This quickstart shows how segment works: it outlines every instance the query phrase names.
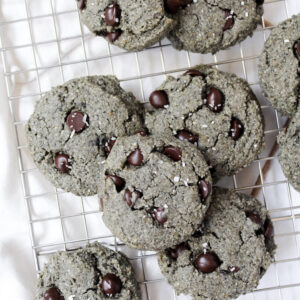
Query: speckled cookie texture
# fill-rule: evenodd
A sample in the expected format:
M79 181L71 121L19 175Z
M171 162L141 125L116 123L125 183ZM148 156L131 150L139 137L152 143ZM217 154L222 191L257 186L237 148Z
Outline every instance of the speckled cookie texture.
M103 246L96 242L78 250L70 252L59 252L52 256L40 274L38 279L36 300L53 299L61 300L65 299L84 300L101 300L108 299L131 300L140 300L140 292L133 269L128 260L123 254L115 252Z
M184 243L159 253L158 257L161 270L163 274L178 293L190 294L196 300L216 300L235 299L240 295L251 291L256 287L272 261L276 247L273 238L273 227L266 210L257 200L247 195L239 194L229 190L216 188L213 192L211 205L201 228L190 238Z
M261 55L259 63L259 74L261 87L265 95L275 108L281 112L282 114L290 117L295 114L299 105L300 93L299 89L300 83L300 79L299 74L300 70L299 66L300 54L300 13L283 22L273 29L268 39L265 44L263 52Z
M243 40L248 36L252 34L257 25L260 21L263 13L262 1L248 0L238 1L240 0L199 0L195 1L187 1L191 3L177 12L173 16L177 23L176 27L169 33L168 37L175 48L188 50L193 52L208 53L214 53L222 49L225 49Z
M160 250L183 241L194 232L203 219L210 202L211 194L211 179L209 169L202 155L196 148L169 136L142 136L138 134L134 136L118 138L104 166L103 172L99 187L99 197L103 207L103 221L114 235L131 247L148 250Z
M33 114L26 125L26 131L29 148L35 162L39 168L56 187L75 194L86 196L96 194L101 165L107 154L107 142L117 137L136 133L142 126L142 120L139 114L142 108L131 93L126 92L121 88L117 79L112 76L94 76L75 79L55 88L48 92L36 106Z
M150 96L150 102L155 110L146 114L146 125L150 131L154 133L163 132L171 134L182 140L195 144L203 153L206 159L212 167L212 176L216 179L224 175L231 175L250 164L260 152L264 144L263 129L263 119L258 102L247 82L231 74L222 72L210 67L199 66L176 78L170 77L155 91Z
M97 35L102 36L115 45L130 51L138 51L153 45L162 39L173 27L174 21L166 15L164 8L164 4L163 0L103 0L79 0L79 7L81 10L81 21L93 32Z
M292 119L290 124L287 130L282 131L278 137L278 142L280 146L279 160L281 164L283 171L285 175L288 179L291 184L300 192L300 111L298 111Z

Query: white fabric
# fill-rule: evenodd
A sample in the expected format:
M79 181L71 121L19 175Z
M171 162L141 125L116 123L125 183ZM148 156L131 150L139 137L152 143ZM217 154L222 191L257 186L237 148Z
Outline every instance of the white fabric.
M3 74L2 65L0 65L0 94L1 99L0 120L0 135L1 139L0 150L1 163L0 172L0 299L11 300L32 300L34 296L36 277L30 242L29 231L19 169L15 133L9 108ZM26 1L18 0L0 0L0 21L5 21L27 17L25 6ZM267 205L271 209L289 206L285 184L284 186L266 188L266 195ZM12 94L23 94L36 92L33 84L36 74L32 72L13 78ZM280 284L299 283L299 264L295 263L291 266L284 264L278 265ZM27 68L32 68L32 63L24 48L24 52L6 56L11 71ZM4 35L6 43L18 44L31 43L28 35L28 28L24 28L24 35L22 25L17 28L8 30ZM265 5L266 10L265 18L275 24L285 15L283 1ZM29 12L32 16L51 13L51 2L46 0L27 0ZM278 259L298 257L297 248L289 239L281 239L277 241L280 245L278 252ZM173 299L173 292L167 284L149 285L149 290L153 299L157 300L162 299L166 300ZM253 184L258 174L258 167L253 166L242 172L237 178L239 186ZM57 55L57 48L52 46L45 50L48 55L37 55L37 65L47 65L58 64ZM180 60L183 54L168 48L169 53L165 57L167 67L174 68L181 67ZM266 183L285 179L276 159L267 177ZM45 23L39 25L39 31L35 33L38 40L55 39L55 32L49 29ZM41 87L43 91L54 85L55 79L50 70L40 72L42 80ZM75 1L52 0L53 8L57 11L65 11L75 8ZM125 68L125 64L122 60L115 58L114 71L121 77L127 77L132 68ZM274 279L275 269L274 264L262 281L260 287L274 286L279 283ZM81 51L81 41L77 39L70 43L65 51L66 57L76 57L76 51ZM156 60L151 58L151 64L142 55L146 55L146 51L140 56L140 62L143 67L142 71L156 72ZM70 36L75 29L72 25L66 25L69 20L63 14L58 25L65 24L64 28L59 28L60 35ZM49 185L45 179L39 176L35 175L32 189L38 193ZM299 289L283 289L282 294L282 299L293 300L299 299ZM223 51L218 54L218 58L225 60L240 55L238 46L227 51ZM271 291L267 293L255 293L255 299L280 299L279 291ZM32 110L32 106L26 105L26 101L20 103L17 111L22 120L26 120L28 112ZM298 0L287 0L289 14L300 13L300 4ZM291 223L279 222L275 224L276 233L282 233L289 232ZM148 276L161 276L153 263L148 258L145 264L148 269ZM75 70L77 66L73 65L65 71L65 80L79 75L82 71ZM244 55L251 56L247 51L257 51L252 39L248 39L244 44ZM249 81L254 81L257 76L255 64L247 64ZM56 232L51 231L49 226L49 232L43 231L36 233L41 240L46 236L48 241L55 237ZM274 112L266 112L267 126L270 130L274 124ZM241 69L232 64L228 66L220 67L243 76ZM111 73L108 59L99 68L102 74ZM300 205L299 194L292 189L292 206ZM199 63L199 55L191 54L192 63ZM131 87L139 98L139 89L137 83ZM96 57L95 50L87 47L88 55ZM146 95L152 88L148 80L145 85ZM160 77L154 81L153 86L157 86L164 78ZM105 49L105 44L100 42L96 49ZM221 183L226 186L231 184L231 180L225 180ZM300 231L300 222L295 222L296 230ZM92 61L89 65L93 68L97 63ZM83 229L75 228L70 228L70 232ZM252 299L250 295L240 299ZM262 37L258 33L254 40ZM267 157L269 149L262 155ZM283 215L273 213L274 217ZM298 248L300 245L300 240L298 235ZM177 299L189 299L183 296ZM211 62L208 57L204 62ZM159 292L163 286L164 293ZM75 35L79 33L77 27ZM112 51L119 51L113 47ZM295 274L291 275L295 267Z

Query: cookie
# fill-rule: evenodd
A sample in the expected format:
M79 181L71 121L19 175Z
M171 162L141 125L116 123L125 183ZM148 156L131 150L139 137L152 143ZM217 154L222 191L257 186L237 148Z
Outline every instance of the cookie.
M211 179L209 169L201 153L195 148L172 137L144 136L139 134L129 137L118 138L102 170L102 176L99 186L99 197L103 211L103 220L107 227L122 241L131 247L146 250L160 250L183 241L194 232L203 219L210 202L211 186Z
M46 177L52 182L54 186L81 196L89 196L97 193L97 187L102 162L106 159L110 146L116 137L134 133L142 128L142 120L139 114L142 108L131 93L126 92L121 88L117 79L112 76L95 76L76 79L70 81L61 86L56 87L46 94L36 106L33 114L26 125L26 131L29 148L35 163Z
M163 274L178 293L190 294L196 300L207 300L211 299L218 300L235 299L240 295L252 291L257 285L271 263L276 248L273 237L274 233L273 226L265 208L255 199L247 195L239 194L229 190L216 188L213 192L211 205L202 226L185 242L159 253L158 257L159 265Z
M284 115L291 117L295 114L299 106L300 92L300 79L299 75L300 69L299 65L300 57L300 13L283 22L273 29L268 39L265 44L263 52L260 57L259 64L259 71L260 85L265 96L278 111Z
M231 175L250 164L261 151L264 144L263 129L263 119L258 102L247 82L231 74L222 72L208 66L199 66L176 78L170 77L155 91L150 96L150 102L155 110L146 114L146 125L152 133L166 132L173 135L182 140L195 144L203 153L206 159L212 167L212 176L216 179L224 175Z
M166 15L164 8L163 0L112 0L79 0L78 4L81 12L81 20L92 32L99 36L105 37L109 42L113 44L129 51L139 51L153 45L161 40L173 28L174 21Z
M78 250L71 252L59 252L53 255L45 266L43 270L39 275L35 300L61 300L65 299L84 300L102 300L106 299L135 300L140 300L140 291L135 276L134 271L128 260L123 254L115 252L107 248L96 242Z
M300 109L292 119L288 129L280 133L278 137L278 143L280 147L279 160L285 175L288 179L291 185L300 192Z
M260 21L263 13L263 0L246 0L242 1L230 0L200 0L194 1L183 1L190 4L173 10L173 17L177 24L173 30L169 33L168 37L174 47L180 50L188 50L193 52L208 53L215 53L220 50L225 49L237 43L242 41L247 37L252 35L254 30ZM175 2L173 1L165 1L168 2Z

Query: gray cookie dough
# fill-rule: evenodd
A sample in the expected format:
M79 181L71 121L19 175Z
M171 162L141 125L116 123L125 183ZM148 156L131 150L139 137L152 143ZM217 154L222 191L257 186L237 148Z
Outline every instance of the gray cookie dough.
M153 45L161 40L174 26L174 22L171 18L167 17L164 8L164 4L163 0L100 0L79 0L79 6L81 8L81 20L91 31L97 35L104 37L113 44L129 51L139 51ZM115 5L116 9L114 11L111 5Z
M50 257L49 262L45 265L43 270L39 275L37 286L36 300L43 300L45 293L55 295L55 291L61 294L62 298L60 300L66 299L83 300L101 300L108 299L131 300L139 300L141 296L138 284L135 278L134 270L128 260L123 254L115 252L107 248L96 242L78 250L67 252L59 252ZM106 285L103 283L110 283L109 279L112 279L112 289L108 290L108 284ZM60 299L52 297L46 299ZM111 294L106 293L111 292Z
M260 107L254 94L246 81L228 73L222 72L208 66L199 66L194 69L203 76L182 75L177 78L169 77L157 90L164 90L168 97L168 104L164 106L146 114L146 125L151 133L165 132L180 137L182 131L190 133L194 138L190 140L195 143L202 152L209 164L213 167L212 174L215 180L222 176L234 174L251 163L261 151L264 145L263 120Z
M103 221L115 236L131 247L146 250L161 250L184 240L193 233L203 219L210 202L211 194L211 178L208 166L202 155L197 149L170 136L142 136L138 134L134 136L118 138L102 170L102 176L99 186L99 198L102 203L103 215ZM109 176L118 176L118 180Z
M263 52L261 55L259 63L259 75L261 88L264 94L274 107L284 115L291 117L295 114L299 106L300 80L299 74L300 70L299 64L300 56L300 47L298 44L298 55L296 43L300 43L300 13L283 22L273 29L268 39L265 44Z
M280 133L278 137L278 143L280 147L279 160L285 175L288 179L290 183L294 186L294 188L300 191L300 111L298 111L292 119L288 129Z
M139 115L143 108L136 100L132 94L124 91L120 86L117 78L110 76L95 76L75 79L55 88L48 92L36 106L33 114L26 125L26 132L29 148L34 161L41 171L56 187L75 194L85 196L96 194L100 175L101 163L106 159L105 144L109 139L134 133L142 128L142 119ZM68 126L68 115L79 112L83 115L78 126L84 124L82 132L76 133L72 126Z
M263 1L247 0L242 1L230 0L198 0L193 2L185 8L181 9L173 18L178 22L174 29L169 33L168 37L174 47L180 50L185 49L193 52L208 53L214 53L220 50L225 49L243 40L248 36L251 36L261 19L263 12L263 6L256 3Z
M257 200L247 195L239 194L229 190L216 188L213 192L211 205L202 226L192 237L182 244L159 253L158 258L160 267L163 274L178 293L190 294L196 300L218 300L235 299L240 295L250 292L256 287L272 261L276 247L273 238L273 227L266 210Z

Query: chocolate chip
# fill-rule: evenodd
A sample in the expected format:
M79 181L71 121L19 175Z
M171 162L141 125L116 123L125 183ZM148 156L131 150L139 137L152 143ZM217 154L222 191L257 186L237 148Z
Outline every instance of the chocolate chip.
M211 187L210 183L209 183L204 180L200 180L198 183L199 193L201 197L202 200L206 200L207 199L211 192Z
M162 90L158 90L160 91L156 91L152 92L149 98L150 104L155 108L163 108L167 105L169 104L168 96L166 92Z
M122 288L122 283L120 279L120 278L113 274L109 273L104 276L103 277L101 282L100 287L103 293L110 296L113 295L119 294Z
M182 151L178 148L171 146L164 148L164 154L170 158L174 161L176 161L176 162L181 160L182 158Z
M74 132L79 133L83 131L87 126L87 115L82 112L78 111L72 111L67 117L66 122L71 131L76 131Z
M256 5L262 5L264 2L264 0L256 0L254 1L258 4Z
M55 166L60 172L65 173L69 173L71 169L70 159L68 155L67 154L59 153L60 154L56 154L55 159Z
M198 136L197 136L186 130L182 130L178 131L176 136L179 140L186 141L187 141L193 144L197 143L198 139Z
M121 10L119 6L120 5L115 4L111 4L106 8L104 16L105 16L105 21L108 26L117 26L120 24L121 14Z
M300 60L300 41L296 41L293 47L295 57L299 60Z
M148 136L148 133L146 129L144 129L137 131L136 134L139 134L144 137Z
M168 13L173 14L177 13L182 6L182 0L164 0L165 8L165 9Z
M44 294L44 300L64 300L64 298L61 294L60 290L55 286L53 286L47 290Z
M257 214L253 212L248 212L247 211L246 216L251 219L251 221L259 225L262 225L262 221L261 217Z
M117 30L114 32L110 32L107 34L108 40L112 43L116 41L120 36L122 33L122 31L121 30Z
M158 207L157 209L156 207L152 209L151 214L152 216L158 223L163 224L168 220L167 212L168 212L166 208L162 207Z
M87 0L77 0L78 4L77 4L79 9L82 10L86 8L86 4Z
M195 69L192 69L187 71L182 75L188 75L192 77L203 76L203 75L200 71Z
M115 185L116 187L117 192L120 192L124 188L126 183L124 179L115 175L107 175L107 177L111 179Z
M222 112L225 101L225 98L223 93L218 89L213 87L212 87L208 89L207 98L206 102L205 103L208 108L212 111L216 113Z
M140 190L136 190L133 192L132 192L128 189L126 189L124 195L124 201L126 201L129 207L132 208L133 208L136 202L139 198L142 198L143 194Z
M229 266L228 269L228 271L232 273L236 273L236 272L240 271L240 268L236 266Z
M186 250L188 250L188 248L185 243L182 243L178 245L174 248L172 248L168 249L169 254L173 259L177 259L181 254L183 252Z
M130 165L137 166L141 166L143 162L143 155L140 149L138 148L136 148L129 156L127 160Z
M220 265L220 261L218 257L215 253L211 252L207 252L209 253L203 253L199 255L195 261L195 267L203 273L211 273L216 270L219 266Z
M232 138L232 139L236 141L237 140L243 135L244 131L244 127L240 120L236 118L232 118L231 123L230 131L229 134Z
M109 155L116 141L116 137L115 139L114 137L110 139L106 142L105 147L105 151L106 155Z
M225 10L225 14L226 20L225 24L223 28L223 32L224 31L228 30L232 28L234 24L234 17L231 12L230 10Z
M265 231L264 232L265 237L269 239L273 238L274 236L274 228L272 223L271 220L267 219L265 222L264 227Z

